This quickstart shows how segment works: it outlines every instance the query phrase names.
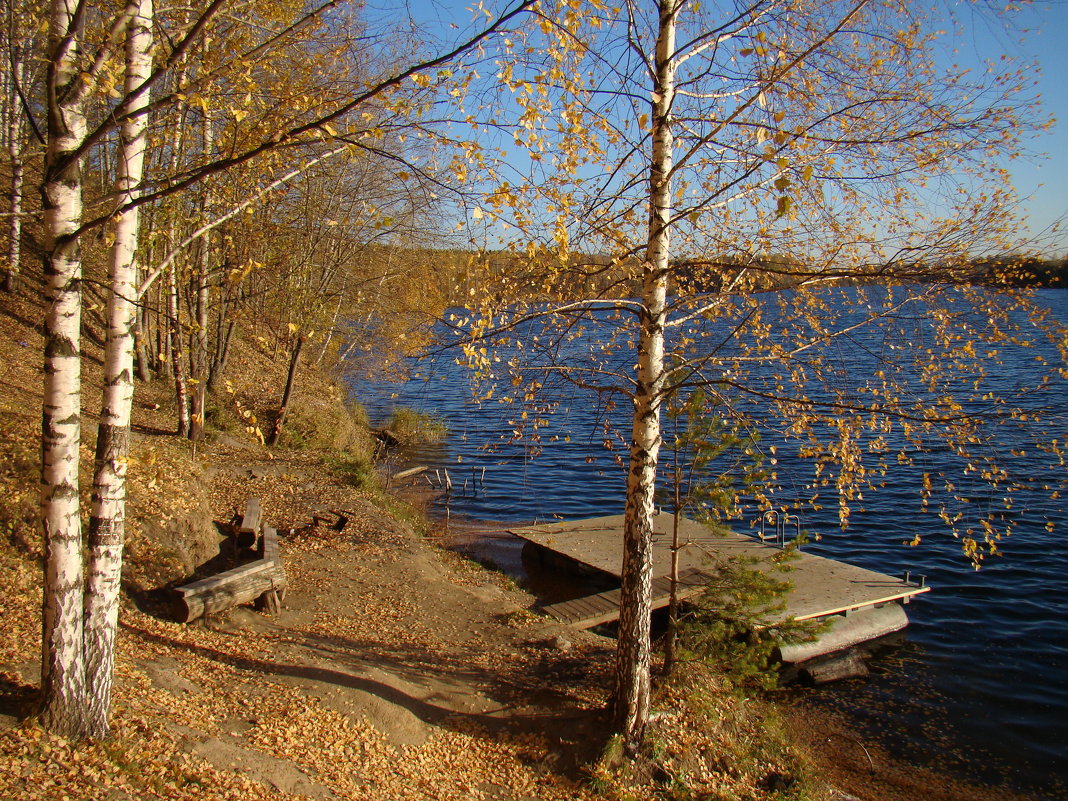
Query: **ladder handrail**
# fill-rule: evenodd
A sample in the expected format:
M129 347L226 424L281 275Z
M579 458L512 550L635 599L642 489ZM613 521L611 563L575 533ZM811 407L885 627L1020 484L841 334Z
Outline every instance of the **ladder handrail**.
M798 515L789 513L785 508L781 511L774 509L766 510L760 519L760 540L765 543L769 538L780 547L786 547L786 528L792 523L795 529L795 540L800 548L800 519ZM769 537L766 532L766 526L769 522L774 528L774 534Z

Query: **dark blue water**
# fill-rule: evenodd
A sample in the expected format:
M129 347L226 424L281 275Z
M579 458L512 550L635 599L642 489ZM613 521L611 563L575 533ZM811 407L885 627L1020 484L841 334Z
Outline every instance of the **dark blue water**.
M1068 441L1068 382L1061 375L1040 392L1017 394L1016 403L1043 409L1043 422L1004 422L989 429L992 445L971 447L966 458L931 443L913 454L914 465L900 465L890 458L880 486L854 501L848 529L842 530L834 487L818 488L817 510L800 503L813 495L812 461L798 456L800 443L765 409L761 427L762 447L776 446L775 504L799 509L806 529L821 539L807 547L814 552L891 574L923 574L935 590L912 603L906 643L875 661L872 678L814 692L817 702L845 706L871 736L885 736L906 759L942 766L991 784L1021 788L1043 798L1068 798L1068 495L1057 493L1066 480L1065 466L1047 446ZM622 512L629 404L619 395L590 392L532 371L544 385L537 396L501 404L508 380L502 376L490 399L476 402L472 394L486 396L494 381L473 382L471 372L448 356L417 363L408 382L389 384L358 383L353 389L376 423L385 421L394 406L411 406L446 418L450 432L447 441L418 455L420 461L448 471L456 490L449 499L450 512L474 519L507 522L581 518ZM831 357L839 381L822 382L811 391L847 397L896 354L929 345L933 336L922 314L835 343ZM984 391L1010 395L1035 384L1045 361L1057 363L1056 344L1038 342L1034 347L1002 350L1000 364L990 359L982 386L965 400L981 409ZM964 530L985 516L1014 529L976 572L937 513L939 502ZM591 332L551 352L536 352L533 363L578 364L590 361ZM966 467L997 456L1006 470L1004 486L992 489ZM1068 290L1044 290L1037 296L1061 321L1068 321ZM953 480L957 492L934 494L926 512L922 506L924 472L936 483ZM843 296L825 301L846 321L854 299L843 289ZM894 370L918 369L905 358ZM891 431L888 444L891 451L901 444ZM622 368L630 358L625 352L614 357ZM920 545L904 546L920 533Z

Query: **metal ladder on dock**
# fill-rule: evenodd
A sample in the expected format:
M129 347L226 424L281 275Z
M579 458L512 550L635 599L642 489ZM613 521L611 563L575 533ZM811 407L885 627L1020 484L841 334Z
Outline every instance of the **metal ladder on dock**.
M786 537L787 527L793 524L795 533L794 541L799 548L801 544L800 519L798 515L788 513L784 508L781 512L773 509L768 511L761 517L759 539L763 542L771 542L781 548L786 546ZM766 528L769 523L774 529L773 534L768 534Z

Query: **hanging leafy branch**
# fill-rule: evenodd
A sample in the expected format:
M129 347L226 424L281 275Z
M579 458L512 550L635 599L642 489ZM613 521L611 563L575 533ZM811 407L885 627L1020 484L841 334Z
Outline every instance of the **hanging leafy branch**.
M991 421L1024 422L1032 417L1035 396L1056 373L1019 392L989 385L986 361L1014 348L1042 344L1068 363L1065 331L1023 293L997 292L970 283L976 256L1012 250L1017 230L1011 186L995 159L1017 152L1026 136L1047 124L1027 90L1027 74L1011 65L984 75L941 65L936 56L943 27L937 11L874 0L756 0L724 6L678 1L608 3L547 2L537 5L535 22L504 42L492 88L468 118L497 143L500 156L483 153L484 200L466 222L488 242L499 240L503 266L470 287L459 343L473 368L498 387L525 394L535 374L596 387L629 402L626 525L613 721L629 750L639 747L648 713L650 544L653 499L662 474L662 413L678 384L730 392L730 420L744 431L774 430L811 466L809 502L819 505L830 494L844 526L853 507L901 466L916 463L926 447L949 447L969 483L978 475L1009 504L1013 486L989 442ZM1011 521L993 508L980 521L959 519L950 511L969 494L947 477L939 488L942 515L970 558L992 549ZM855 354L861 370L844 370L844 353ZM520 357L530 352L548 360L536 366ZM493 350L518 355L494 362Z

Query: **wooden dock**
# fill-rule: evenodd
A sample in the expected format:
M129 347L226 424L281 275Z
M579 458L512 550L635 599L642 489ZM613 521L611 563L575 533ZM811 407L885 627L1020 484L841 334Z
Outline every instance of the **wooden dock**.
M621 593L620 589L615 589L543 607L541 611L573 627L585 629L616 620L619 615L620 597ZM682 601L699 595L711 579L711 575L695 568L688 568L679 574L678 600ZM652 609L658 609L668 605L670 598L670 576L659 576L652 581Z
M785 608L776 619L792 618L799 621L840 616L883 605L907 603L909 599L930 589L900 579L798 550L782 577L793 585L785 597ZM588 570L619 580L623 545L623 515L510 529L510 533ZM776 568L781 549L755 538L733 533L721 534L690 519L681 519L680 528L679 578L687 577L679 597L688 598L699 594L714 573L729 561L743 559L755 569L770 571ZM613 590L546 607L543 611L571 625L584 629L618 618L619 590ZM669 513L654 517L653 558L654 609L668 604L670 558L673 518Z

